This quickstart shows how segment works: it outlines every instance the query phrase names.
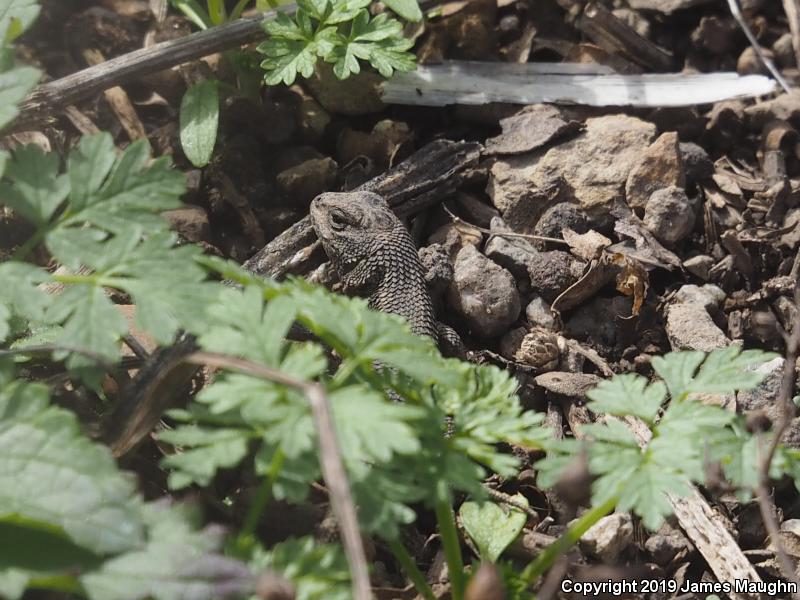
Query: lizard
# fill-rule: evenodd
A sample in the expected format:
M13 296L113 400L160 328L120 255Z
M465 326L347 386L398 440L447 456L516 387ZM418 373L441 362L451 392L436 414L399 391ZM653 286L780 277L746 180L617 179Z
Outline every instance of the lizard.
M368 298L368 307L404 317L414 333L431 337L444 349L455 343L452 336L458 336L445 325L436 321L433 304L425 280L425 272L410 233L381 196L370 191L328 192L315 197L310 206L311 223L327 255L338 275L347 293Z

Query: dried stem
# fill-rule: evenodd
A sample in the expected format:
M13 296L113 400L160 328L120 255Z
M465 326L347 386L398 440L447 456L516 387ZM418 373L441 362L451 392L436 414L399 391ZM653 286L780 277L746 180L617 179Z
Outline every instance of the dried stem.
M754 51L761 62L769 71L773 77L787 94L791 90L787 82L772 62L765 55L760 45L742 15L738 0L728 0L729 9L733 16L748 39Z
M273 19L280 11L291 15L297 7L293 4L252 17L244 18L183 37L147 47L128 53L39 86L21 103L19 116L8 131L24 130L49 119L71 105L111 88L128 83L144 75L170 68L208 55L238 47L265 37L262 22Z
M442 204L443 210L450 216L454 223L459 224L463 224L484 233L494 236L510 238L517 238L568 245L565 240L557 238L512 232L492 230L472 224L457 216L444 204Z
M306 397L311 407L318 435L320 463L324 480L329 490L332 508L338 522L344 548L352 576L354 599L359 600L368 600L372 598L365 551L358 525L355 505L351 493L326 394L323 387L315 382L307 382L293 377L275 369L244 359L221 354L202 352L194 352L183 359L188 363L227 369L278 383L301 391Z
M780 416L765 451L763 447L763 440L759 437L759 463L758 484L755 491L761 515L782 569L784 577L800 586L800 581L793 563L783 546L776 516L776 507L769 492L770 470L771 464L778 446L795 415L794 405L792 401L795 385L795 371L800 343L800 319L796 315L790 334L784 338L786 343L783 376L777 401L780 408ZM795 308L800 304L800 296L796 287L795 294ZM800 593L794 593L794 599L800 600Z

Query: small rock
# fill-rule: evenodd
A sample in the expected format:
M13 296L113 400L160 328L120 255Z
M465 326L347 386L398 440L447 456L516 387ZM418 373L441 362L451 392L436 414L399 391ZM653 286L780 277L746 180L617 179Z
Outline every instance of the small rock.
M576 282L583 274L585 263L576 259L569 253L558 250L539 252L531 256L527 264L528 273L532 289L537 292L548 302L552 302L566 289Z
M450 262L448 254L445 248L442 244L431 244L431 245L423 247L418 250L418 255L425 270L425 280L432 298L435 302L440 299L453 280L454 272L453 267Z
M338 171L338 165L333 159L326 157L319 159L310 159L279 173L276 178L277 185L281 192L289 196L297 203L306 204L322 192L331 189L336 179Z
M708 310L716 308L725 300L726 296L725 292L717 286L712 284L706 284L701 287L693 284L688 284L681 287L676 293L672 302L686 304L697 304Z
M782 408L779 404L779 400L785 361L783 357L777 357L772 360L749 370L764 374L764 378L756 388L737 392L736 397L737 411L744 412L763 410L773 423L780 420L782 413Z
M380 98L379 89L383 79L379 74L370 70L364 70L343 80L338 79L333 73L331 65L318 60L314 75L306 80L305 83L318 102L330 113L351 116L357 116L380 112L386 108Z
M777 64L782 68L794 68L796 66L796 57L793 46L791 33L785 33L773 44L772 49L776 59Z
M778 95L775 99L756 103L750 106L745 109L745 114L748 118L751 129L755 131L761 131L766 124L773 119L778 120L788 121L796 123L800 117L800 90L794 89L787 93Z
M551 105L539 104L524 107L516 114L499 121L503 132L498 136L486 140L485 155L501 155L526 153L541 147L553 140L577 131L580 127L579 123L575 121L568 122L562 119L559 109Z
M456 205L459 209L459 214L468 220L472 224L483 227L489 227L492 219L500 216L498 211L493 207L473 195L463 192L461 192L456 195L455 201Z
M295 84L290 89L298 98L296 109L296 120L301 133L312 142L321 139L328 125L331 121L331 117L325 109L311 96L306 92L302 86Z
M694 226L695 220L694 209L691 205L685 191L679 187L673 186L655 191L646 203L643 221L648 230L661 242L668 245L672 245L682 240L690 234Z
M500 235L493 235L489 239L484 249L485 255L498 264L509 270L515 278L529 280L528 265L535 257L538 251L527 239L516 237L507 237ZM497 217L490 222L490 231L495 232L509 231L501 218Z
M210 242L210 228L209 219L205 209L201 207L192 205L186 205L182 208L163 212L162 215L170 224L170 228L187 241L193 243L198 243L202 241Z
M669 306L666 311L666 331L672 350L698 350L707 352L730 345L730 341L723 332L714 322L709 314L702 305L693 303L686 304L674 304Z
M681 531L665 524L658 532L650 536L645 545L645 550L656 564L665 567L681 552L687 552L691 550L691 544Z
M633 540L634 529L631 517L628 513L615 513L602 518L581 537L579 543L582 550L588 554L599 559L608 564L615 564L621 553Z
M722 149L727 149L739 142L745 119L744 107L742 101L731 100L716 103L708 115L708 121L706 125L706 131L710 143Z
M578 206L574 204L566 202L561 202L547 209L539 220L534 229L534 234L540 236L560 238L563 230L568 228L578 233L586 233L589 229L589 220L585 212Z
M694 46L701 49L708 50L711 54L718 55L723 55L728 53L735 48L738 41L738 37L739 29L737 23L731 18L722 18L715 15L702 17L698 26L691 34L691 39Z
M483 239L483 233L471 226L464 223L459 223L449 222L436 229L428 238L428 244L439 244L443 245L449 254L454 255L457 250L466 245L479 246Z
M692 142L680 143L679 147L687 181L691 183L701 181L711 177L714 172L714 166L706 151L700 146Z
M558 327L557 323L548 303L538 294L534 294L525 311L526 317L531 326L549 330L556 331Z
M769 71L757 56L755 51L752 47L748 45L739 57L737 61L737 71L740 75L757 74L769 75ZM773 61L774 55L772 51L766 48L762 48L765 58Z
M459 250L454 262L454 278L448 289L447 298L449 305L465 319L475 334L484 337L492 337L502 332L518 318L521 309L519 293L512 276L509 272L484 256L473 246L468 244Z
M565 336L611 347L616 343L617 335L619 330L617 322L618 317L626 317L631 314L632 302L630 297L619 296L612 298L597 297L580 310L576 311L565 323Z
M398 157L408 156L413 135L408 125L404 122L385 119L378 122L370 132L359 131L351 128L345 128L340 132L337 142L337 158L341 164L346 164L360 156L365 156L372 160L376 167L382 171L386 169L397 162Z
M684 261L683 265L685 269L694 275L705 281L708 281L710 276L710 270L715 262L712 256L704 255L697 255Z
M714 0L628 0L627 4L634 10L656 11L665 14L670 14L677 11L712 2Z
M675 132L665 132L643 152L635 167L631 171L626 183L626 201L631 208L637 209L643 209L654 191L672 186L685 187L685 177L681 153L679 149L678 136Z

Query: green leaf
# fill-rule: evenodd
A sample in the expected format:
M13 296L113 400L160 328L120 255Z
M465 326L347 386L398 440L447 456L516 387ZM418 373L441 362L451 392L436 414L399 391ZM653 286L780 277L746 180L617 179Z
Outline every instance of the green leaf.
M28 93L38 82L41 74L38 70L28 67L18 67L0 74L0 128L6 127L18 114L17 104L26 97ZM2 13L0 12L0 27L2 25ZM2 5L0 5L0 11L2 10Z
M642 522L649 530L654 531L660 527L666 516L672 514L672 507L666 494L669 492L681 497L688 495L691 491L688 479L676 470L664 469L663 465L651 463L646 463L630 476L620 493L620 501L617 508L623 511L632 510L642 518Z
M422 18L422 13L417 0L386 0L385 4L392 10L405 20L413 22L419 22Z
M465 530L477 547L482 561L496 562L504 550L518 537L527 521L527 515L517 508L499 505L492 502L477 503L472 501L463 502L459 510L460 521ZM527 499L520 494L516 494L513 498L523 504L528 505Z
M10 43L30 26L39 14L40 10L37 0L0 0L0 40L5 44ZM4 106L1 102L0 106Z
M81 434L76 418L68 411L56 407L42 408L46 403L46 387L34 384L24 385L10 384L0 394L0 523L18 523L20 519L60 527L73 542L95 553L101 554L125 551L143 542L145 533L140 518L140 504L133 496L133 480L119 473L107 448L92 443Z
M209 484L218 470L235 466L247 455L249 438L248 432L239 429L230 429L226 428L212 429L193 426L183 426L171 431L164 431L158 435L159 439L176 446L189 446L190 448L167 457L161 463L163 467L174 470L169 476L170 489L180 489L194 483L204 486Z
M352 462L373 461L388 462L394 453L411 454L420 450L420 444L414 430L414 423L425 415L421 409L388 401L383 395L375 392L364 386L349 386L332 392L329 398L340 445L345 459Z
M47 315L47 320L53 323L64 323L64 328L58 343L68 347L76 347L96 353L111 360L115 359L118 353L120 338L128 332L128 326L121 312L114 306L101 288L91 285L73 285L57 296ZM74 369L96 366L96 361L89 357L73 353L67 361L69 367Z
M219 104L218 83L213 80L206 80L191 86L186 92L182 100L180 111L180 138L182 147L186 156L194 166L200 168L206 166L210 161L216 141L219 119Z
M251 568L255 571L271 570L285 577L295 586L295 600L349 600L352 596L349 571L345 557L340 547L335 545L318 543L311 537L296 539L291 539L278 543L269 551L258 548L250 562Z
M597 387L587 393L587 397L593 401L588 405L590 409L596 412L617 415L630 415L640 418L648 423L653 423L666 396L666 389L663 383L655 382L649 385L644 377L634 374L625 374L616 376L610 380L601 382Z
M249 569L240 562L221 556L218 552L222 541L217 529L198 530L194 523L195 519L186 508L160 503L145 505L143 513L149 532L146 544L104 562L101 567L80 576L80 580L90 600L138 600L144 598L153 598L159 600L181 600L187 598L210 600L244 597L254 592L254 579Z
M32 144L15 149L14 160L8 164L7 175L13 186L8 183L0 185L0 196L4 202L33 224L40 227L49 222L56 210L66 198L69 191L69 182L65 176L59 175L60 161L56 153L46 153L37 146Z
M746 368L772 360L777 355L756 350L742 351L740 347L732 345L727 347L713 351L707 355L697 351L671 353L663 357L655 357L652 362L654 369L665 382L673 399L681 402L689 393L724 393L753 388L763 379L765 375Z

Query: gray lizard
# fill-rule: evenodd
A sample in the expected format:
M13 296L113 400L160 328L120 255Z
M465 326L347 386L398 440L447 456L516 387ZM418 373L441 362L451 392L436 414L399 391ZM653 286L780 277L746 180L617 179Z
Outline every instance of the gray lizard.
M438 339L434 309L425 281L425 273L410 234L382 197L372 192L355 191L343 193L323 193L311 203L310 214L312 224L347 293L367 297L370 308L405 317L415 333Z
M436 320L433 305L426 283L425 272L409 232L381 196L366 190L342 193L323 193L311 203L310 215L312 224L347 293L368 297L371 308L405 317L416 334L432 336L445 356L465 357L466 350L459 336L452 328Z

